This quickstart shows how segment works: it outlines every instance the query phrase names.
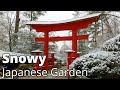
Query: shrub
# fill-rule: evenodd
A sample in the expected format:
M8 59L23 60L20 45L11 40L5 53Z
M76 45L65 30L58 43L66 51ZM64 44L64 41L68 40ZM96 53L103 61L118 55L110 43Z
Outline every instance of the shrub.
M105 79L117 79L119 78L120 80L120 35L117 36L105 42L101 48L101 50L104 50L102 51L95 51L97 52L87 54L80 57L73 61L74 62L70 65L70 69L76 68L74 69L79 70L87 70L88 72L88 76L86 77L90 78Z
M104 43L102 47L102 50L107 51L120 51L120 34L116 36L117 37L112 38Z

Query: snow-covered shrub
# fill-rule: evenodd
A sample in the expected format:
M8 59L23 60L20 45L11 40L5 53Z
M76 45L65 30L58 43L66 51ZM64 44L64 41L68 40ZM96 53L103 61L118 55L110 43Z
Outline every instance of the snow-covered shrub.
M92 53L87 54L80 57L73 61L71 65L70 64L70 69L76 68L74 69L78 70L87 70L88 72L88 76L86 77L91 78L105 79L108 78L106 79L111 79L120 78L120 35L117 36L105 42L102 47L101 50L96 51ZM102 50L104 51L101 51Z
M84 55L79 58L78 58L74 61L73 62L70 66L70 70L71 69L75 68L77 70L87 70L88 72L88 76L86 77L91 78L117 78L119 77L120 79L120 52L112 52L100 51L98 52Z
M120 51L120 34L116 36L117 37L112 38L109 40L108 40L103 44L102 49L102 50L107 51Z

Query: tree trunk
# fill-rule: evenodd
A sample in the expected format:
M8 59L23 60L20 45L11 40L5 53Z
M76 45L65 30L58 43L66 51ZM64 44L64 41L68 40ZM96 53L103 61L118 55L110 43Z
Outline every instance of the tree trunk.
M95 47L97 47L97 38L96 40L97 36L97 23L95 21L95 39L94 37L95 41Z
M30 21L33 21L33 11L31 11L30 14ZM31 32L32 28L30 25L30 30Z
M17 33L19 29L19 20L20 22L19 15L19 11L16 11L16 18L15 29L15 33Z
M12 51L12 47L11 34L11 24L9 27L9 31L8 29L9 33L9 49L11 53Z
M102 24L102 38L103 36L103 21L101 22Z
M114 35L111 28L109 23L107 17L105 17L105 23L108 29L107 30L110 38L114 37Z
M19 30L19 22L20 20L19 15L19 11L16 11L16 16L15 29L13 39L13 45L16 45L16 42L18 38L17 34L16 34Z

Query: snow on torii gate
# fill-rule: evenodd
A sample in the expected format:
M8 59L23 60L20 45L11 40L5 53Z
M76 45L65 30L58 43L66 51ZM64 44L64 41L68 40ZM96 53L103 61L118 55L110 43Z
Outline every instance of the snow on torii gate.
M76 57L77 53L77 40L83 40L88 39L88 35L85 35L77 36L77 30L83 29L86 28L94 22L95 22L99 19L100 13L96 13L98 14L92 14L85 17L80 18L76 18L68 20L58 21L50 21L52 22L44 21L31 21L26 24L28 25L32 25L30 26L38 32L43 32L44 34L44 38L35 38L35 41L38 42L44 42L44 54L46 57L45 63L44 65L46 70L48 70L49 66L48 68L48 56L49 52L48 49L49 45L48 42L53 41L57 41L72 40L72 50L76 52L75 53L71 55L74 57ZM60 37L49 37L49 32L54 31L62 31L64 30L72 30L72 36ZM69 69L69 65L73 62L69 62L68 60L68 67ZM39 62L38 62L35 67L39 67Z

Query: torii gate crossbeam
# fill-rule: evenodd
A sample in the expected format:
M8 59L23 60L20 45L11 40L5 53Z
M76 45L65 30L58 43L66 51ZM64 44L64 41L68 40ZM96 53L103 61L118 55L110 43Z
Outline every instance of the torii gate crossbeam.
M73 36L69 36L67 37L52 37L48 38L48 41L52 41L50 42L55 41L63 41L66 40L64 41L68 40L69 41L70 39L71 41ZM77 36L77 40L83 40L88 39L89 35L80 35L82 36ZM35 38L35 41L38 42L44 42L45 40L45 38Z

